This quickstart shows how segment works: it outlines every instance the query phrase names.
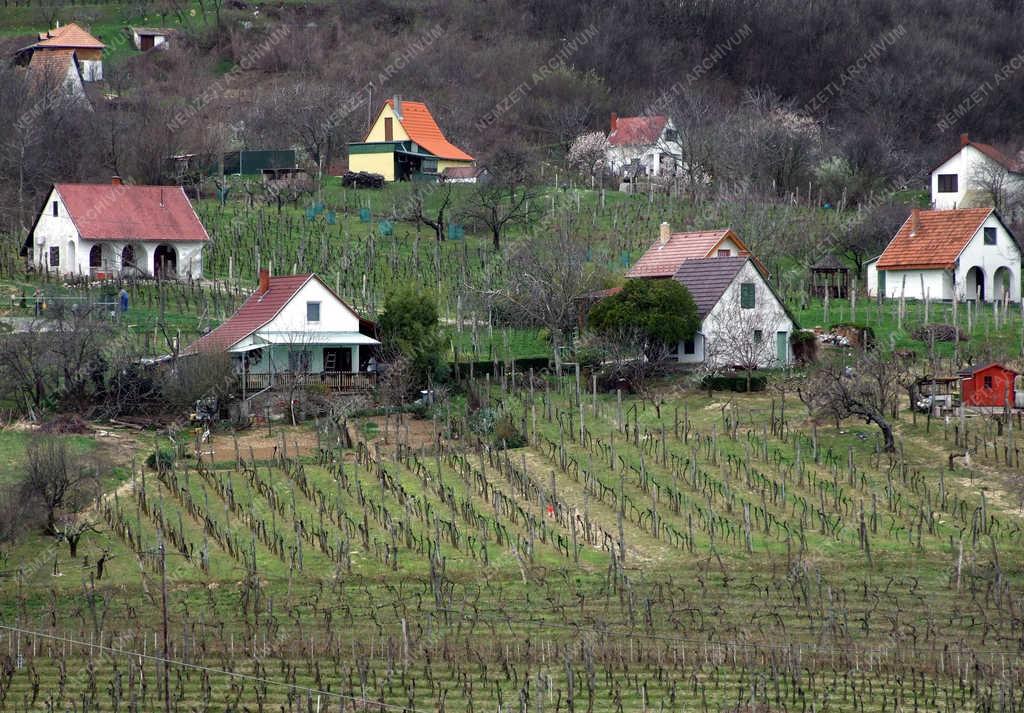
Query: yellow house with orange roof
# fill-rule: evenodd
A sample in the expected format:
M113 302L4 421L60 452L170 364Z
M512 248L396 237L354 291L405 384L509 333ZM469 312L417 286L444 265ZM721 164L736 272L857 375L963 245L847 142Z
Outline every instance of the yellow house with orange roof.
M405 100L396 97L385 102L363 141L348 144L349 170L355 172L363 171L382 175L387 182L437 178L448 168L473 166L475 158L447 140L425 103Z

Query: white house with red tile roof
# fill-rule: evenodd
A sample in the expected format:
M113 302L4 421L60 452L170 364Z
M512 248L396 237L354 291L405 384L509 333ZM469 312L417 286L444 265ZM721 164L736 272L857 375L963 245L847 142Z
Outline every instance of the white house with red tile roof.
M203 269L202 251L210 239L182 188L178 186L139 186L123 184L118 177L109 184L54 184L29 235L32 260L37 269L64 275L82 275L99 279L122 273L173 278L201 278Z
M34 90L40 92L61 90L68 95L77 99L85 99L85 90L81 73L76 57L76 51L72 49L56 49L51 51L33 53L28 64L28 77ZM87 106L88 102L82 102Z
M957 151L932 170L930 182L932 207L943 210L961 208L992 206L996 194L1002 200L1013 194L1024 194L1024 168L1018 160L1008 157L993 145L972 141L966 133L960 136L960 145Z
M661 222L658 238L627 272L626 277L648 279L669 278L675 275L684 260L718 257L749 256L750 251L737 234L728 228L705 231L677 232L672 233L670 223ZM767 274L762 265L758 264L759 268Z
M972 208L943 210L914 210L897 232L881 255L867 263L867 288L869 296L878 297L943 300L976 300L986 302L1008 299L1013 302L1019 301L1021 292L1021 249L1016 239L992 208Z
M651 116L619 117L612 112L610 121L606 162L610 171L617 175L622 175L630 165L639 166L642 175L652 176L674 175L682 162L682 148L677 131L671 119L661 115Z
M232 317L187 347L182 354L188 355L209 352L228 352L233 358L240 373L245 374L247 390L271 387L276 378L296 374L317 376L317 382L340 388L353 385L352 374L366 374L373 351L380 343L374 338L375 324L362 318L315 274L270 277L268 270L261 270L259 286Z

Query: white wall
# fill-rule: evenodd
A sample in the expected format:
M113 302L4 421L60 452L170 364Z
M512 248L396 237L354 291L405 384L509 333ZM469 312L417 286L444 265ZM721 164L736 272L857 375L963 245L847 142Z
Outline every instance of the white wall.
M897 299L902 296L908 299L923 299L927 296L930 300L952 300L953 294L953 277L949 271L941 269L932 269L928 270L885 270L885 293L883 297ZM874 290L871 289L869 272L869 295L876 296L878 287L877 269Z
M878 281L877 259L876 259L869 262L865 263L867 296L871 297L877 297Z
M968 162L968 154L977 152L972 148L966 147L931 172L931 200L934 208L944 210L956 208L961 204L966 191ZM956 174L958 178L958 191L954 193L938 193L938 174Z
M103 71L102 60L79 60L79 65L83 81L101 81L103 78Z
M984 300L989 301L1002 297L1002 287L996 288L995 277L996 271L1002 267L1008 268L1010 275L1010 300L1015 302L1020 300L1021 257L1019 249L1001 223L994 215L990 215L969 243L960 254L956 269L956 276L958 299L975 299L976 295L968 289L968 273L972 267L980 267L984 278ZM985 227L996 228L996 245L984 245L984 231Z
M317 279L311 278L299 291L272 321L262 328L259 332L278 332L301 331L308 335L308 341L314 342L317 334L323 332L359 332L359 318L341 302ZM320 321L316 323L306 321L307 302L320 302Z

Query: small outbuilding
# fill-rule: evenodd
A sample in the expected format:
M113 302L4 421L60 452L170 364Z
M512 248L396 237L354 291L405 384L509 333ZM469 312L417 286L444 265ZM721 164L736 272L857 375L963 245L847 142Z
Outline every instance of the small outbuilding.
M959 373L962 405L969 407L1000 408L1008 407L1013 408L1015 404L1015 383L1018 373L997 363L992 363L987 365L970 368Z
M850 273L849 268L841 262L839 258L833 254L827 254L810 267L810 276L809 289L812 296L822 298L827 294L829 298L846 299L849 295Z

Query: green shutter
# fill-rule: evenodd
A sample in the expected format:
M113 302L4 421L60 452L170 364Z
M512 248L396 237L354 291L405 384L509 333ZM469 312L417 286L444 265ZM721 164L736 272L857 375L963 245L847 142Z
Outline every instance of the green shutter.
M877 270L877 289L879 297L885 297L886 287L886 272L882 270Z
M754 283L746 282L741 284L741 308L746 309L751 309L755 307L755 287Z

